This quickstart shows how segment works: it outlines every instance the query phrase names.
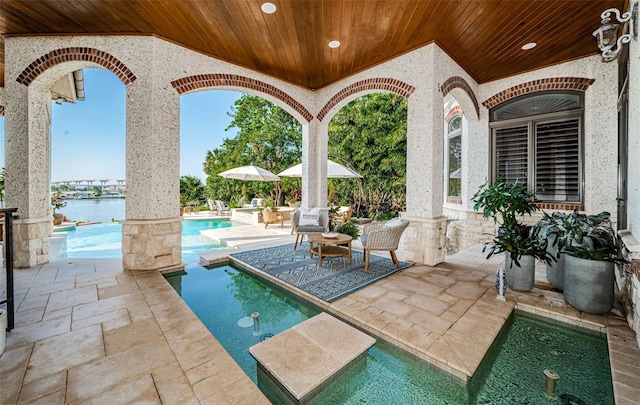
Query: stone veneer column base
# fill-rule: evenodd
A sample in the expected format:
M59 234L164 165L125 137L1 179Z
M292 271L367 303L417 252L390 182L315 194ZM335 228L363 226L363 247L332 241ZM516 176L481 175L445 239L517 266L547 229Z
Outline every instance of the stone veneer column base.
M171 268L177 268L182 266L181 255L181 239L182 217L171 218L142 220L128 219L122 222L122 239L123 269L128 270L161 270Z
M416 217L406 215L402 215L402 218L411 222L403 235L404 241L403 247L405 251L405 256L406 260L417 263L433 266L444 261L445 255L445 234L447 217L443 216L434 218Z
M618 271L617 266L615 271L616 279L616 284L618 288L622 293L622 303L629 326L633 329L636 335L636 342L640 348L640 243L630 230L619 230L618 234L622 240L623 246L623 257L630 262L630 265L625 265L622 272Z
M27 268L49 262L49 238L52 232L53 222L53 218L49 216L45 217L31 218L22 219L16 218L13 221L13 244L14 268ZM5 247L3 243L3 257L6 257Z

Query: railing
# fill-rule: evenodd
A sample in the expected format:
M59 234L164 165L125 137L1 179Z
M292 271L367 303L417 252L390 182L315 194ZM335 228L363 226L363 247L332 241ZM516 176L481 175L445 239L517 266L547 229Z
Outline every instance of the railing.
M14 327L14 299L13 276L13 231L12 227L13 213L17 211L17 208L0 208L0 213L4 215L4 227L5 231L4 240L4 255L6 270L6 285L7 297L5 301L0 301L0 305L6 303L7 305L7 331L11 331Z

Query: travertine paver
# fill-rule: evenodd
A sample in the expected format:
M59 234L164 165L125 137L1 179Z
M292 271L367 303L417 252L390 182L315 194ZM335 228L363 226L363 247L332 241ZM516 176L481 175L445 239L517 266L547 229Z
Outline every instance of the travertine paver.
M160 274L124 272L119 259L63 259L39 267L15 270L16 328L8 334L6 351L0 358L0 404L87 402L91 403L238 404L265 404L270 403L180 298ZM514 307L533 314L605 332L608 338L616 403L640 405L640 355L634 334L623 317L584 314L567 305L560 293L537 288L528 293L508 292L506 302L496 301L493 283L496 269L503 260L499 257L487 262L477 248L450 257L438 267L414 266L329 304L301 294L325 310L402 347L463 381L472 374L489 345ZM0 274L0 295L6 294L3 270Z
M326 381L360 356L375 343L375 339L325 313L321 313L269 339L250 347L250 352L264 369L278 381L297 400L302 400L309 395Z

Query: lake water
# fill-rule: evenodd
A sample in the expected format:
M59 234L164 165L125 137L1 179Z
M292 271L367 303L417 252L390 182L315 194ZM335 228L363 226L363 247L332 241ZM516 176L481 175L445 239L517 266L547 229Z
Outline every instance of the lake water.
M59 212L66 216L70 221L89 222L113 222L125 219L125 198L114 198L112 199L93 199L71 200L66 200L66 206L60 209Z

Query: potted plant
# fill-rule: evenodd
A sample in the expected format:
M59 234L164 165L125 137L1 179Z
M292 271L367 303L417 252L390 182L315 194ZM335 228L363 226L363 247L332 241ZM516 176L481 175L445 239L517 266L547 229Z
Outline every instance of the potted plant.
M595 314L607 314L614 306L614 284L615 280L614 265L628 263L621 256L622 242L611 225L609 212L603 212L597 215L589 215L581 214L576 211L567 216L564 226L566 231L564 235L558 236L559 249L564 255L564 275L563 292L566 301L578 310Z
M62 208L66 205L66 201L62 199L62 194L58 192L51 196L51 204L53 207L53 225L60 225L64 219L64 215L55 211Z
M345 221L335 226L335 232L346 234L351 236L353 240L355 240L359 237L360 233L358 228L354 222L350 220L349 221Z
M518 221L518 217L529 215L538 209L533 199L533 191L528 191L525 185L520 182L507 183L499 181L491 185L484 183L472 198L475 211L482 210L484 218L491 218L499 227L498 234L484 246L483 253L488 249L487 258L500 253L505 253L505 270L508 286L519 291L529 291L533 288L535 277L535 259L544 260L548 262L554 259L545 251L546 245L541 245L536 238L530 234L530 227L526 226Z
M564 283L564 253L561 252L561 247L565 244L567 230L577 226L582 227L586 226L591 227L596 226L604 221L609 219L609 213L605 212L595 215L588 215L580 214L577 210L570 214L563 212L555 212L550 215L543 211L543 216L532 228L532 235L537 238L540 245L546 246L546 252L557 260L547 262L546 271L547 279L555 288L562 291Z

